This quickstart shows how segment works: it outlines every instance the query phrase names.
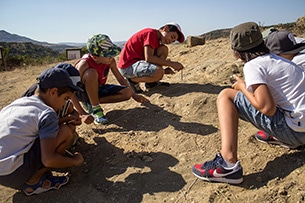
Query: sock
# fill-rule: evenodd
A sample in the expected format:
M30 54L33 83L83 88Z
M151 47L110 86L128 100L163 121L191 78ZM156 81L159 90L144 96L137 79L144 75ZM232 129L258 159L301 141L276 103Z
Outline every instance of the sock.
M96 105L91 107L94 109L101 108L100 105Z
M234 164L229 162L224 159L224 161L223 165L227 168L233 168L235 166L235 162Z

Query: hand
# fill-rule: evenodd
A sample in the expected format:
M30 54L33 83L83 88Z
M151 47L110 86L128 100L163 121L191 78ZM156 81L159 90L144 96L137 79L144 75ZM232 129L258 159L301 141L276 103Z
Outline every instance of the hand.
M76 125L81 125L82 122L80 117L79 116L69 115L68 118L69 121L66 123Z
M246 88L246 86L245 81L240 78L240 77L234 74L232 77L233 81L234 80L236 81L232 84L232 88L236 90L241 90Z
M83 164L84 160L83 156L79 153L77 152L75 152L72 157L72 158L75 162L75 166L79 166Z
M133 96L132 96L134 100L140 103L144 103L149 102L149 100L143 96L138 94L133 94Z
M177 62L172 62L172 65L171 66L174 70L179 71L183 69L184 67L181 63Z
M168 67L164 69L165 74L171 74L171 75L176 73L170 68Z
M81 115L81 118L82 122L86 123L88 125L94 122L94 120L93 116L89 114L84 114L86 115Z

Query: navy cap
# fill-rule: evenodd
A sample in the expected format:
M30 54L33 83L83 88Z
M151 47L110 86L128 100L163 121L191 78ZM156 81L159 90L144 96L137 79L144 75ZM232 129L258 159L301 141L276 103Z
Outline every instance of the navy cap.
M63 69L67 71L74 85L78 85L76 84L81 81L80 75L78 70L73 66L71 64L65 63L60 63L56 65L55 68L59 68Z
M55 68L61 68L67 71L70 77L73 76L80 76L79 72L78 71L75 67L70 64L66 63L60 63L56 65Z
M71 80L67 71L61 68L57 68L53 67L55 68L49 68L42 72L37 78L39 86L39 88L48 89L46 88L61 87L69 87L77 91L82 91L82 89L77 86L73 84L72 80Z

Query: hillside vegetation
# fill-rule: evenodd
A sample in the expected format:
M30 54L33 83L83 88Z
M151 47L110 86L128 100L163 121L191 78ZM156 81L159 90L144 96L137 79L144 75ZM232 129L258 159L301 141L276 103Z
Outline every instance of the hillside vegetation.
M65 49L68 48L72 48L72 46L65 45L61 44L50 44L46 42L40 42L24 37L13 34L8 33L2 30L0 32L0 44L3 48L3 54L4 62L0 66L0 71L11 70L17 67L21 67L25 65L36 65L60 62L66 60ZM283 23L275 25L266 26L259 24L262 30L272 27L279 29L284 29L288 30L301 37L304 37L305 29L305 16L299 18L296 22L288 23ZM221 38L228 38L231 28L226 28L212 31L199 36L204 36L206 40L211 40ZM87 52L85 46L82 49L82 54Z

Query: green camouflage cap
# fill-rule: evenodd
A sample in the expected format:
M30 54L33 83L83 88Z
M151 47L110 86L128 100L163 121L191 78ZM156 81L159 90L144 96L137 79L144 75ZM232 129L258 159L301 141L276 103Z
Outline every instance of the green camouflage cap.
M114 44L113 43L107 35L103 34L99 34L95 35L87 41L87 48L90 54L93 55L107 57L114 57L120 53L121 50L122 49Z

